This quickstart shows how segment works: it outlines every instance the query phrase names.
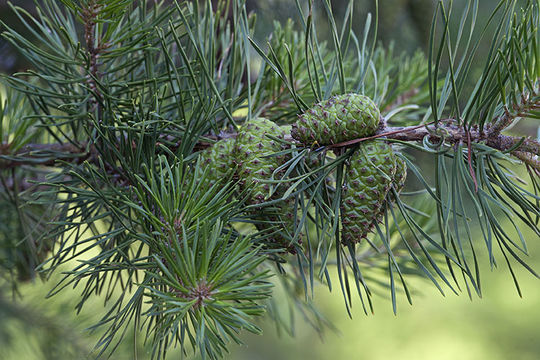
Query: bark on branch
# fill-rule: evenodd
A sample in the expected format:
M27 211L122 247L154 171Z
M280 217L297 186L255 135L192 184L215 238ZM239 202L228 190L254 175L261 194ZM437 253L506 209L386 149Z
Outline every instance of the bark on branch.
M443 125L430 125L399 127L386 127L379 129L375 135L368 138L358 139L332 145L329 147L346 147L370 139L379 137L410 142L422 141L427 137L433 143L437 143L443 140L448 144L467 144L467 136L474 143L482 143L496 150L505 151L512 149L512 154L521 160L527 159L528 165L538 166L538 160L534 158L540 156L540 142L532 139L499 134L488 136L489 131L467 130L451 121L445 121ZM76 163L80 163L97 155L95 147L84 144L80 147L69 143L63 144L29 144L14 153L10 153L8 144L0 144L0 169L7 169L17 166L28 165L54 166L55 162L59 160ZM228 138L235 137L236 133L221 134L220 138ZM200 144L202 148L210 146L209 142L205 141ZM174 145L172 151L178 145Z
M435 144L443 140L447 144L468 144L468 137L472 143L482 143L494 149L502 151L512 150L511 154L535 168L540 167L538 159L540 155L540 142L533 139L499 134L489 135L489 129L482 131L475 129L468 131L454 122L451 118L440 123L438 127L433 124L428 125L404 127L384 127L379 129L375 135L367 138L357 139L328 146L333 148L349 146L367 140L381 137L409 142L419 142L428 137L429 141ZM53 166L58 160L76 163L81 163L86 160L96 159L99 154L93 145L82 144L80 148L70 143L64 144L29 144L14 153L10 152L8 144L0 144L0 170L23 165L30 165ZM223 133L218 137L212 136L206 137L215 140L235 137L236 133ZM175 144L170 146L173 151L178 147L178 143L167 137L162 140ZM198 148L202 149L211 145L206 139L200 142ZM289 140L294 141L290 136Z

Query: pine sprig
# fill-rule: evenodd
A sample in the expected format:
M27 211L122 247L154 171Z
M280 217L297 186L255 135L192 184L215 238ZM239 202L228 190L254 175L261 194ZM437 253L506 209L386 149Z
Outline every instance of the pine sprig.
M196 227L190 234L184 227L169 243L161 243L159 254L154 256L158 271L149 275L154 279L148 286L151 306L144 315L149 317L148 332L154 336L154 356L159 359L165 357L168 348L178 342L182 348L190 345L204 357L212 359L221 358L227 350L227 344L230 340L240 344L239 331L244 330L259 334L262 330L252 322L252 318L262 315L265 311L261 301L270 296L271 283L266 280L270 274L257 268L265 259L257 255L257 249L252 248L250 238L232 239L230 231L228 235L222 235L222 223L218 220L212 228L209 222Z
M316 327L331 326L314 306L314 287L340 288L349 315L357 297L366 314L375 310L375 295L385 290L396 312L399 293L414 301L407 280L411 275L426 278L441 292L482 292L478 254L486 253L492 268L504 260L520 292L512 266L516 263L538 276L522 259L528 250L521 230L527 228L540 237L539 139L502 133L523 118L538 119L539 74L539 3L530 0L522 10L512 1L501 1L485 26L478 27L478 0L468 1L455 35L448 26L455 14L441 1L433 21L428 54L398 55L376 43L377 16L368 16L362 35L352 32L353 0L348 3L344 24L337 24L330 1L310 2L307 14L297 2L302 26L276 24L266 47L257 45L254 29L255 16L248 15L243 1L179 2L172 5L120 0L44 0L35 18L16 6L12 9L37 39L37 45L7 26L3 35L34 65L32 70L2 78L11 89L0 105L0 204L16 211L1 214L6 220L0 224L1 266L18 277L33 277L36 265L43 275L63 270L64 276L49 296L74 285L80 292L79 310L93 297L102 295L108 308L94 329L103 329L96 356L113 351L131 325L145 334L156 358L164 358L173 346L213 359L224 357L229 342L241 342L240 331L261 332L255 321L267 310L280 329L292 334L295 323L284 320L279 295ZM221 180L212 173L221 158L197 153L225 138L232 142L248 121L263 115L281 125L290 124L317 102L351 92L365 94L376 102L382 113L379 129L368 136L335 144L308 144L270 134L257 140L278 143L282 150L247 159L237 158L230 164L285 159L263 182L261 201L250 205L249 192L234 166ZM398 158L406 163L411 190L389 187L370 236L360 244L342 242L341 202L352 155L367 142L391 142ZM472 70L482 40L494 26L494 34L479 77ZM330 28L331 42L324 44L316 30L323 12ZM278 232L291 241L271 249L264 245ZM253 50L263 59L257 78L252 75ZM282 292L272 294L269 277L273 275ZM25 236L15 241L7 236L16 229ZM283 218L293 216L293 228L285 228ZM530 185L520 179L525 170L529 173ZM426 157L434 162L434 170L424 165ZM335 273L340 284L331 282Z

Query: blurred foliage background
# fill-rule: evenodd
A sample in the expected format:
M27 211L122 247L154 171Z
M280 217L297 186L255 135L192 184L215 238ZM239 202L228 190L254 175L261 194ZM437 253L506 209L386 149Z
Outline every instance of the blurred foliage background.
M389 293L375 298L375 315L364 316L358 301L351 320L347 316L341 295L337 292L331 293L321 287L315 297L318 307L337 329L327 331L321 336L300 317L296 317L296 335L292 338L286 335L279 336L270 323L262 324L265 336L244 336L246 345L233 347L228 359L241 360L304 359L320 360L329 359L360 359L381 360L390 358L424 360L430 359L491 360L519 359L524 360L537 360L540 353L539 331L540 315L538 308L540 288L536 279L522 268L515 269L524 295L520 299L505 266L491 272L486 260L483 264L484 299L469 299L466 294L441 296L430 283L408 279L415 289L412 306L407 304L403 295L400 299L397 316L393 316ZM0 360L84 359L99 338L99 334L86 329L98 320L103 308L97 298L78 315L74 312L79 295L74 291L65 291L49 299L44 298L54 280L47 284L37 283L21 286L21 297L12 302L9 292L0 294ZM144 339L127 334L126 339L112 358L122 360L134 359L134 348L138 349L138 359L150 359L145 355ZM530 252L537 255L540 251L540 244L530 241ZM536 270L540 265L540 258L531 264ZM525 233L529 240L534 240L531 233Z
M242 360L299 359L397 359L491 359L538 359L540 355L539 329L540 313L538 306L540 291L537 280L523 269L516 269L525 298L519 298L507 268L490 271L487 261L483 262L484 299L468 298L465 290L460 296L449 294L444 298L428 283L410 279L416 290L412 307L401 297L397 316L393 316L389 293L383 294L376 301L374 315L364 316L359 302L353 312L353 320L348 318L341 295L321 288L315 296L317 306L336 328L319 334L297 314L295 338L279 333L269 325L262 324L265 336L245 336L246 345L235 347L228 358ZM75 309L78 299L78 292L65 291L47 300L46 295L55 280L45 283L37 282L21 285L19 294L14 296L9 290L0 286L0 360L82 359L91 352L100 334L86 328L97 321L103 310L99 298L94 299L94 308L87 306L77 315ZM387 46L393 43L397 51L413 52L418 48L425 49L436 0L381 0L379 6L379 40ZM248 7L257 14L257 38L262 41L268 36L274 20L285 20L297 12L293 0L247 0ZM136 348L140 359L146 359L144 339L134 334L126 334L126 339L114 355L113 359L133 359ZM25 61L0 39L0 72L11 73L29 67ZM355 8L355 29L361 33L367 14L374 11L374 0L357 0ZM17 28L17 20L12 14L4 0L0 0L0 20ZM480 23L484 22L497 2L488 0L480 0ZM530 240L530 254L539 254L540 246L532 234L523 234ZM336 18L344 12L348 1L334 0ZM33 0L16 0L15 4L33 11ZM466 0L456 0L454 11L459 12ZM321 23L317 28L320 34L325 34L327 23ZM530 262L534 269L540 268L540 257ZM287 304L283 304L283 311L287 311Z

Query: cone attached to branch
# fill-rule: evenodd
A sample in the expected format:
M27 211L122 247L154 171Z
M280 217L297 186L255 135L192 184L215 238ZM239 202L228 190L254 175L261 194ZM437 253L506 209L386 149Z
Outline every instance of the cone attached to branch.
M404 161L396 156L391 145L378 141L368 141L361 144L359 148L351 157L343 187L341 208L342 226L342 241L346 244L355 243L366 237L373 229L377 221L381 219L384 209L384 205L391 187L394 186L396 190L400 191L404 184L406 176L406 166Z
M334 96L327 100L320 102L300 116L296 123L292 127L291 136L305 145L310 146L315 143L319 145L328 145L373 135L376 131L379 125L380 119L380 113L378 108L372 100L366 96L352 93L348 94Z
M254 208L250 215L256 220L265 221L257 224L258 230L264 230L275 224L278 224L277 230L272 234L268 247L275 248L286 248L288 252L294 253L294 247L289 239L295 232L295 209L294 198L286 199L273 204L271 208L263 205L267 201L282 198L285 189L283 185L273 194L271 194L271 187L268 182L272 177L273 172L287 160L284 156L274 155L286 148L285 144L279 141L284 139L288 129L279 127L271 121L263 118L257 118L246 123L239 132L236 141L233 152L237 168L237 174L240 180L241 188L249 193L247 201L249 205L262 205Z
M217 142L212 146L200 154L200 163L203 169L210 166L210 168L205 179L209 187L221 181L226 181L232 175L234 168L233 155L232 155L235 142L234 139L224 139Z

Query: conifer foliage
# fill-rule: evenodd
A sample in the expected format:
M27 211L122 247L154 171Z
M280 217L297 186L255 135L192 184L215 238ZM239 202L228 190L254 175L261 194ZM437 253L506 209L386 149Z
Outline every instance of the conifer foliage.
M463 14L456 14L440 2L433 17L428 54L402 55L377 45L377 13L366 17L364 34L352 32L354 1L349 1L343 21L336 22L330 0L297 2L296 23L277 24L265 45L253 39L257 14L249 14L241 0L206 1L42 0L35 16L13 5L13 11L34 36L30 40L5 24L3 35L33 66L26 71L2 77L0 112L0 263L3 289L39 276L45 282L52 273L63 272L62 281L51 285L50 297L70 286L80 291L79 310L93 296L105 299L106 310L96 328L103 334L94 357L110 356L130 326L145 334L155 359L164 359L172 348L211 359L223 358L230 342L241 342L241 332L261 333L258 323L264 314L289 331L292 325L282 314L278 293L318 328L328 323L314 306L314 287L340 288L349 314L356 298L366 313L373 311L375 290L387 291L396 312L396 296L403 294L413 302L406 278L416 276L428 279L441 293L467 291L481 296L479 254L485 253L492 267L506 264L520 292L513 268L517 264L538 275L522 260L527 251L523 228L540 239L540 141L506 131L523 119L540 120L540 5L533 0L518 8L516 1L501 1L486 24L477 24L478 0L470 0ZM328 22L330 39L322 42L316 31L318 22ZM449 31L450 15L460 22L458 34ZM481 40L490 44L488 53L478 53ZM477 62L484 64L479 73L470 71Z

